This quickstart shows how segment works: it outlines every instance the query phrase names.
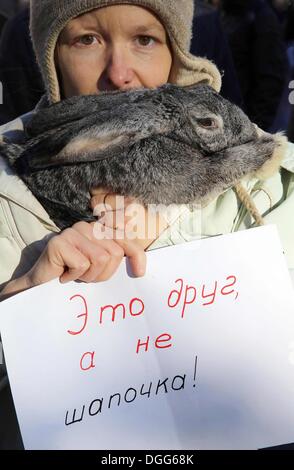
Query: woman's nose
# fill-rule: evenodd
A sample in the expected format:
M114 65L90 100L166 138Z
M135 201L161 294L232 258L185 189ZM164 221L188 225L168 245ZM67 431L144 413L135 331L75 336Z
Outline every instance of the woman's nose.
M124 48L119 48L121 49L112 50L108 55L105 68L100 78L98 83L100 91L123 90L127 89L132 88L134 80L135 74L129 57L126 51L122 50Z

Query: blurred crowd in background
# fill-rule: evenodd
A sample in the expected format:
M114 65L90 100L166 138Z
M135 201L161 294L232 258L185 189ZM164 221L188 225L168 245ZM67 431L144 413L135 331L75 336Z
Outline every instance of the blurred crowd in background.
M195 55L206 57L214 62L221 71L223 76L222 95L242 108L254 123L266 131L273 132L285 130L290 140L294 142L294 99L290 101L290 94L294 95L294 0L195 0L196 11L191 52ZM33 109L44 92L43 82L35 60L29 34L29 0L0 0L0 81L2 85L3 102L0 106L0 125L5 123Z

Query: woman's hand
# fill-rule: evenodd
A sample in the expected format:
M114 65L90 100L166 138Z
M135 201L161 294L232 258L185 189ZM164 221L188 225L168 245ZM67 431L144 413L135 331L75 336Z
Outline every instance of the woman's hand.
M110 278L117 269L125 255L129 257L133 272L137 276L144 276L146 265L146 257L142 248L137 244L127 240L119 244L112 240L102 239L96 239L94 233L95 223L78 222L70 228L66 229L59 235L53 237L48 243L46 248L39 259L27 275L33 285L38 285L53 279L59 277L61 282L67 282L75 280L80 280L86 282L93 282L104 281Z
M91 205L94 215L98 216L99 220L96 226L96 232L97 236L114 239L120 244L121 240L131 240L135 241L145 250L152 244L167 227L168 225L162 214L151 208L147 208L132 198L121 196L109 192L104 188L99 188L91 191Z
M26 289L51 281L56 278L60 278L63 283L76 280L80 280L88 283L93 282L105 281L111 277L117 269L125 255L129 258L133 274L138 277L144 276L146 268L146 256L142 247L134 240L122 240L118 243L112 239L95 239L95 226L96 222L91 223L79 222L59 234L52 237L40 257L28 273L23 276L8 283L1 292L0 301Z
M79 280L86 282L96 282L108 280L116 271L125 255L129 258L133 274L138 277L144 276L146 268L146 256L144 252L150 245L168 226L164 217L155 211L148 210L133 199L115 195L108 192L103 187L92 192L91 206L95 215L100 215L99 222L90 223L79 222L59 234L52 237L40 257L28 273L19 278L9 282L0 293L0 301L27 289L50 281L56 278L65 283L70 281Z

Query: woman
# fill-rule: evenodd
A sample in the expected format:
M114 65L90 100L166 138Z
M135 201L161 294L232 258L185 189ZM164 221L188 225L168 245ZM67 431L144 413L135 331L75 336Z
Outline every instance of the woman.
M44 0L31 0L31 34L37 58L47 90L47 100L52 103L71 96L142 87L156 87L170 81L183 86L205 81L219 91L221 83L220 74L211 62L191 56L189 52L193 15L193 0L179 0L171 2L163 0ZM26 289L58 277L64 282L79 279L86 282L106 280L115 272L124 255L129 256L135 274L140 277L145 271L145 250L182 242L199 235L196 230L189 234L183 232L182 225L195 219L195 215L186 208L175 216L169 228L155 217L149 223L156 228L152 237L127 237L122 239L97 240L93 234L93 224L81 222L60 233L42 206L11 171L0 156L0 285L2 282L1 300ZM282 165L283 169L264 183L255 179L245 180L246 189L253 195L259 210L264 215L265 221L276 222L279 228L289 265L294 269L294 228L289 216L294 207L294 157L290 147L286 152ZM211 236L250 227L253 221L238 200L232 188L222 194L202 210L202 236ZM0 414L6 410L6 416L0 416L1 448L16 448L19 437L13 413L8 389L2 385ZM31 119L29 114L3 127L0 132L15 141L22 136L24 123ZM114 195L110 195L101 187L93 191L92 207L105 202L113 210L119 212ZM145 224L146 214L143 210L140 223Z
M31 34L37 58L47 90L47 101L52 102L75 95L90 94L109 90L122 90L140 87L156 87L169 81L184 86L204 80L216 89L220 90L220 75L214 65L203 59L195 58L188 53L193 15L193 0L179 0L169 3L168 10L166 0L71 0L32 0L31 5ZM81 222L60 233L44 209L0 157L0 284L6 284L1 292L2 300L25 289L59 277L64 281L78 279L88 282L108 279L115 272L124 254L130 258L135 274L142 275L145 269L145 250L185 241L188 235L183 233L182 224L194 218L188 209L178 215L170 228L157 226L156 218L151 222L156 228L154 237L98 240L93 236L93 225ZM289 215L294 207L294 158L290 148L285 155L281 171L264 183L253 179L246 181L247 190L253 195L258 208L266 220L277 223L282 237L289 266L294 268L294 228ZM231 188L202 210L202 236L210 236L250 227L253 223L245 208L239 205L234 192ZM7 382L4 378L0 387L0 448L15 448L21 446L17 425L9 393L9 388L3 386ZM31 119L29 114L3 127L0 132L16 141L22 134L24 123ZM114 195L106 195L100 187L94 191L92 202L93 207L103 201L119 212ZM145 212L140 222L145 223Z
M31 34L36 54L48 92L48 101L53 102L76 95L95 94L102 91L121 90L142 87L155 88L169 81L185 85L204 80L219 90L220 86L220 74L211 62L191 56L188 52L190 43L193 14L193 0L182 0L172 3L172 7L166 9L166 0L151 0L122 2L109 0L75 1L45 1L33 0L31 4ZM17 225L25 224L25 234L11 233L2 239L4 243L0 247L2 259L0 275L0 284L12 279L2 290L2 299L32 286L60 277L63 282L78 279L86 282L106 280L114 273L125 254L129 257L136 275L142 275L145 271L145 249L152 243L153 239L128 240L96 240L93 236L93 228L90 224L80 223L49 240L47 236L58 231L41 206L15 178L10 186L7 176L8 170L3 168L1 174L0 188L7 187L2 193L5 203L9 200L8 216L14 219L15 201L24 209L17 217ZM106 197L99 189L93 201L94 205ZM107 204L113 204L114 198L107 196ZM16 244L17 235L26 242ZM6 194L8 185L13 194ZM2 220L7 219L7 214L2 214Z

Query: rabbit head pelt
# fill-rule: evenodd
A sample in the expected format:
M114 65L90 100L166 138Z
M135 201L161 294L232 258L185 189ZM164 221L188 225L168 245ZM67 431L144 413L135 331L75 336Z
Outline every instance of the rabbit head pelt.
M238 182L247 175L253 174L273 158L274 151L279 144L271 134L258 134L256 127L240 109L222 97L207 85L184 87L168 84L156 89L146 89L73 97L35 111L25 130L25 138L22 144L0 143L0 154L8 159L11 166L45 208L55 223L61 228L67 227L79 220L95 220L89 205L91 189L102 186L114 193L134 197L144 204L181 204L196 203L203 204Z

